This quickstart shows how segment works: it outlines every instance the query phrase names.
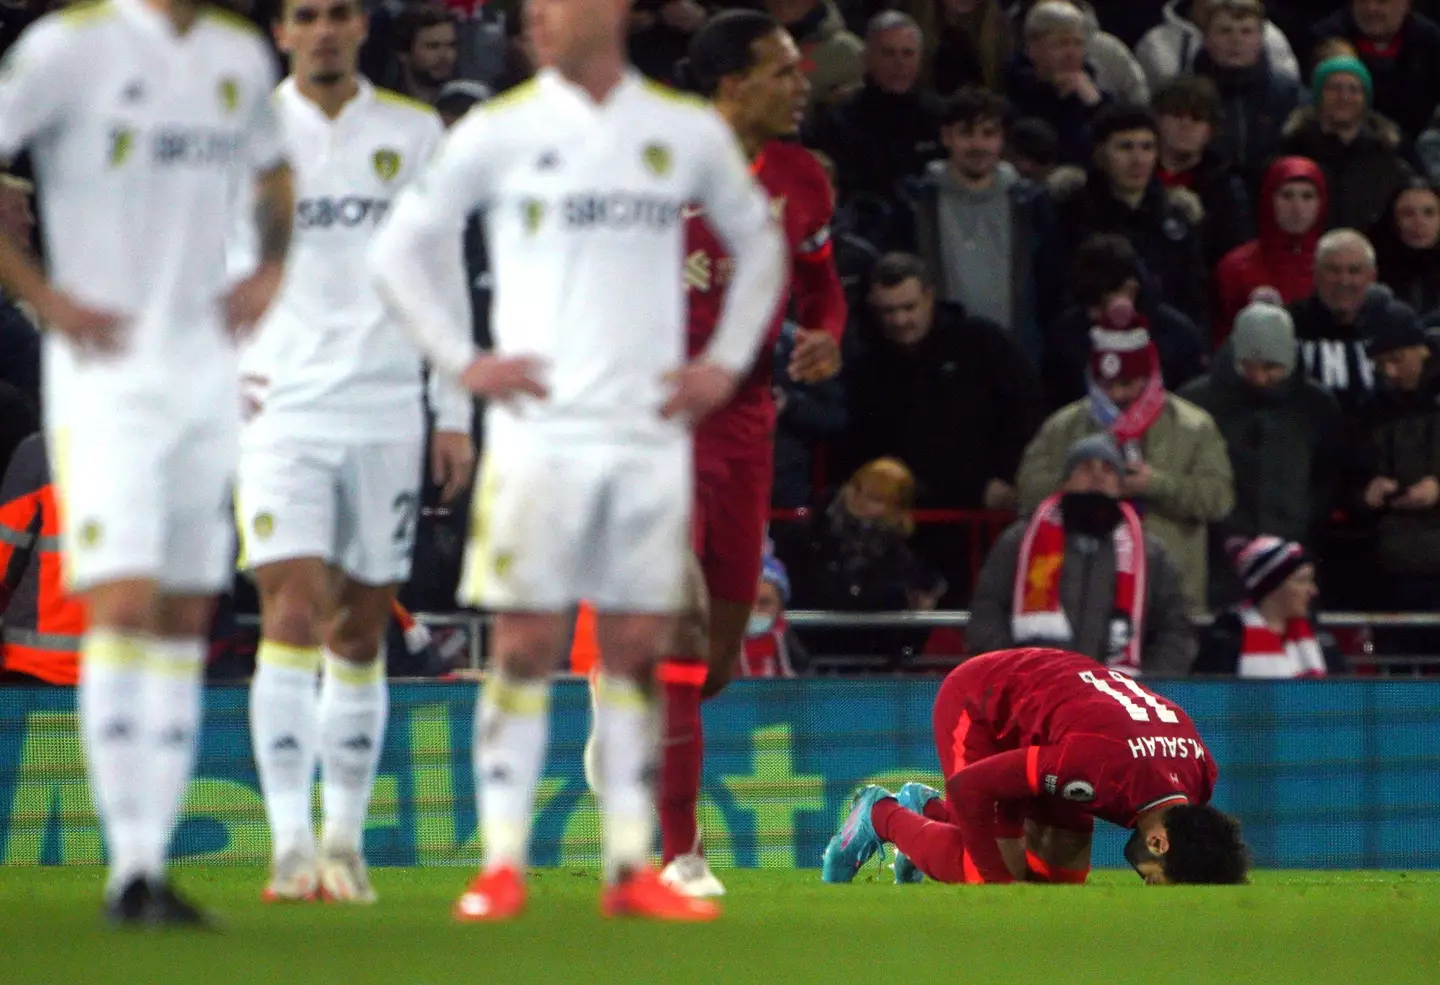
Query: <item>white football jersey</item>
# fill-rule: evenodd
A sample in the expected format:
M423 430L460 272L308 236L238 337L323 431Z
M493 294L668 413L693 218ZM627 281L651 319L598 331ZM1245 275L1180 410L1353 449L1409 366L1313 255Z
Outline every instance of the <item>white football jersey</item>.
M456 374L475 356L473 348L424 289L432 249L457 232L468 212L484 209L494 288L491 325L498 353L539 357L546 365L547 399L492 402L487 412L487 441L503 441L510 435L663 440L684 439L684 423L662 420L658 412L669 391L663 377L684 364L686 306L682 276L686 205L701 202L737 262L730 298L707 357L739 372L749 365L780 296L785 275L784 243L729 127L711 106L629 74L600 102L552 70L543 70L534 80L472 111L452 129L430 169L401 195L376 240L371 261L385 297L403 312L406 327L425 345L441 368Z
M292 77L278 87L273 97L295 179L296 207L284 285L242 361L242 377L252 384L264 380L263 410L252 426L267 427L271 422L292 437L390 440L421 434L421 354L390 316L375 292L366 261L370 239L397 194L432 157L444 131L438 114L429 107L359 80L359 91L333 120L302 93ZM455 236L449 301L457 316L470 323L469 296L464 284L462 242ZM439 425L468 432L471 402L462 394L457 404L462 420L453 421L455 407L437 406Z
M138 0L99 0L46 16L24 32L0 68L0 155L9 158L28 145L35 165L50 278L59 288L87 304L123 317L126 349L119 357L80 361L65 338L47 334L47 378L65 380L78 369L101 388L134 393L188 378L187 367L224 362L234 374L222 308L226 285L226 251L237 184L284 162L280 136L268 98L274 84L273 60L257 28L239 17L204 7L183 35L160 13Z

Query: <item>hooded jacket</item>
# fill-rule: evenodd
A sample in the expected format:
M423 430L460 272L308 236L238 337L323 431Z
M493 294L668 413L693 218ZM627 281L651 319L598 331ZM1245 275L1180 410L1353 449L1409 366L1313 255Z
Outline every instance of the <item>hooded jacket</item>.
M1377 256L1378 280L1390 288L1398 300L1410 306L1425 320L1440 309L1440 243L1424 249L1407 246L1399 236L1394 219L1396 202L1406 189L1402 187L1392 198L1369 235Z
M1308 157L1319 165L1326 175L1329 195L1326 227L1364 229L1372 226L1396 190L1413 172L1401 154L1401 131L1392 121L1374 112L1368 114L1354 140L1347 144L1333 134L1323 131L1314 108L1303 107L1295 112L1285 126L1281 149L1286 154Z
M1164 7L1162 23L1149 30L1135 47L1135 55L1145 73L1150 86L1154 89L1180 75L1192 72L1200 55L1204 53L1203 30L1190 19L1194 5L1193 0L1172 0ZM1275 73L1297 81L1300 76L1299 64L1285 35L1275 24L1267 20L1263 26L1263 50Z
M1060 290L1060 276L1063 264L1053 206L1043 188L1021 178L1009 163L1001 162L997 178L1010 203L1010 273L1011 325L1005 326L1035 366L1041 365L1044 329L1055 310ZM952 263L969 262L963 257L954 258L943 256L940 209L944 197L956 188L945 161L934 161L921 179L907 185L915 222L910 245L927 263L944 292Z
M1214 341L1217 348L1230 333L1234 319L1249 302L1252 292L1263 285L1275 288L1287 304L1306 298L1313 292L1315 248L1324 228L1323 217L1328 208L1327 182L1324 173L1313 161L1300 157L1285 157L1274 161L1268 169L1255 206L1259 233L1258 238L1240 246L1225 255L1217 266L1215 275L1218 310L1214 325ZM1274 195L1285 184L1296 180L1310 182L1318 189L1321 202L1320 217L1306 233L1296 237L1286 233L1275 223Z

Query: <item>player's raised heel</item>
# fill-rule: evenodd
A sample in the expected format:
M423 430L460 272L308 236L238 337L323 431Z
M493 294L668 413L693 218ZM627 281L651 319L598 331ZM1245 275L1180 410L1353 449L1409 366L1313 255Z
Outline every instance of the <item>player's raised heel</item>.
M602 893L601 904L602 913L608 917L638 917L673 922L705 922L717 919L721 911L717 905L707 900L692 898L664 883L654 871L647 868L639 870L617 883L606 886Z
M923 816L925 806L928 802L941 796L937 790L921 783L911 782L903 785L896 796L897 801L901 807L909 811ZM893 867L896 885L924 882L924 876L906 855L897 851Z
M725 895L725 887L711 871L704 856L696 852L677 856L661 871L660 878L663 883L692 898L711 898Z
M881 786L871 785L863 787L855 794L850 812L840 830L827 844L822 857L822 880L828 883L846 883L851 882L859 870L883 845L872 824L870 814L877 801L894 796Z
M522 878L516 870L508 866L499 866L488 870L475 877L453 907L453 916L459 922L494 922L512 919L520 915L525 909L526 893Z
M376 902L377 897L371 885L364 860L358 849L327 847L322 852L319 867L319 897L327 902L334 902L369 905Z
M284 854L274 864L270 881L262 894L262 900L267 903L283 903L310 902L318 899L320 892L320 879L318 863L311 853L299 851L292 851Z

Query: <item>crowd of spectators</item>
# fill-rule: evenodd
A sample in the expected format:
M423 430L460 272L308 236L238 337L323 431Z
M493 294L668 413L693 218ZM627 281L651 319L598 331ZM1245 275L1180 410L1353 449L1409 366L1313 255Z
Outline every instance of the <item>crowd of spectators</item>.
M974 607L971 646L1066 640L1118 665L1183 674L1196 658L1186 619L1224 611L1200 649L1204 666L1326 668L1291 622L1315 611L1317 590L1332 607L1440 609L1440 361L1435 360L1440 309L1440 27L1415 0L758 0L797 40L812 93L800 139L830 171L835 193L834 250L851 309L842 378L821 385L795 385L778 370L774 507L789 512L772 527L776 549L790 569L784 597L790 606L889 610ZM373 80L441 108L448 120L532 75L519 0L373 3L363 68ZM39 346L27 314L0 298L0 455L33 426ZM691 35L724 4L704 0L636 0L630 54L641 71L670 84ZM463 516L437 510L409 601L439 608L463 535ZM30 187L13 178L0 185L0 235L31 238ZM992 545L977 525L914 522L914 510L984 511L1017 518ZM478 224L467 241L481 342L489 278ZM41 11L24 3L0 6L0 44ZM1255 576L1259 556L1283 559L1300 587ZM1285 660L1231 651L1262 635ZM775 360L782 367L796 326L788 325ZM245 2L246 11L263 23L274 9Z

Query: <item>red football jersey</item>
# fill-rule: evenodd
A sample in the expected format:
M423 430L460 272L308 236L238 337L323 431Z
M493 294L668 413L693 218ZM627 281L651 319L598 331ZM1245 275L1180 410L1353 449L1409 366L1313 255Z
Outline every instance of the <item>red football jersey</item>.
M827 177L814 157L799 144L771 141L751 165L754 175L770 196L775 216L781 222L789 249L792 277L785 296L793 296L795 315L803 328L830 331L838 340L846 319L844 296L831 258L830 232L833 204ZM691 357L703 350L716 328L732 269L732 260L698 209L687 212L685 279L688 302L688 349ZM706 421L699 436L703 444L712 439L740 445L769 440L774 427L774 403L771 391L773 350L788 310L783 304L775 315L751 371L731 402Z
M1130 827L1141 813L1171 802L1203 804L1210 800L1219 770L1185 711L1126 676L1081 655L1052 649L1017 649L977 657L988 664L972 725L992 730L1000 746L1015 749L977 762L959 771L949 784L952 802L967 832L964 843L982 881L1005 881L1004 866L995 847L995 804L1037 797L1056 797L1119 826Z

